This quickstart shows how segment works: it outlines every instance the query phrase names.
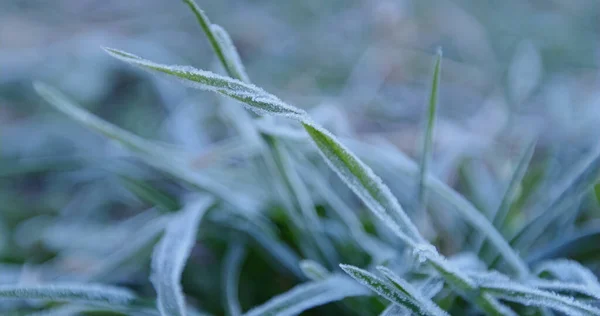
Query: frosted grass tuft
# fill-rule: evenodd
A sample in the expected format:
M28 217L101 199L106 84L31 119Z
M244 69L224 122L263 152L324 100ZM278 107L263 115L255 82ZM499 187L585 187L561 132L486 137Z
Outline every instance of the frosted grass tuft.
M0 285L0 299L33 299L64 302L77 302L95 305L99 304L104 305L127 305L134 302L136 297L130 290L112 286L88 283L58 283L54 284L22 285Z

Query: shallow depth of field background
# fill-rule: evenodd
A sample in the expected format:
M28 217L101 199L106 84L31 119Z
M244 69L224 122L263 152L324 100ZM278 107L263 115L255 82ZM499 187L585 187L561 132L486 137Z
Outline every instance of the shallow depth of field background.
M387 142L414 158L418 157L434 53L441 46L444 53L432 172L459 190L482 210L496 208L520 150L535 137L539 140L532 168L551 165L549 179L560 179L567 167L580 159L600 138L600 2L593 0L522 1L432 0L331 0L275 1L197 0L212 20L229 31L255 84L318 117L332 122L338 135ZM100 47L116 47L161 63L190 65L219 71L217 61L192 13L182 1L164 0L125 1L107 0L5 1L0 1L0 283L47 281L95 263L103 257L92 254L56 259L60 254L77 252L80 240L152 206L130 192L122 178L110 170L131 161L124 150L55 111L33 92L32 81L40 80L56 86L101 117L139 135L185 147L189 151L201 153L234 135L230 124L222 120L218 98L148 74L109 57ZM600 215L600 208L591 195L583 201L581 221L591 226ZM210 247L197 246L191 256L196 265L219 266ZM215 276L208 273L184 279L184 287L202 292ZM151 178L159 188L176 195L183 190L176 181ZM136 269L110 275L116 282L135 285ZM450 240L440 241L442 252L452 253L463 246ZM116 240L134 240L136 232L124 232ZM392 181L389 185L398 196L404 193ZM220 162L201 160L197 168ZM426 231L429 223L417 222Z

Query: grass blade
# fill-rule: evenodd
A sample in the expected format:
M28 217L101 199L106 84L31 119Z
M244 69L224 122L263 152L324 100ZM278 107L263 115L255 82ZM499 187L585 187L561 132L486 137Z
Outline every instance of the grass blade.
M543 247L530 255L528 261L531 265L545 260L559 258L567 258L581 262L587 262L598 261L600 258L600 228L591 228L580 232L557 240Z
M151 280L157 292L157 307L163 316L186 316L185 302L180 283L181 274L196 239L198 225L203 214L213 202L213 198L202 197L188 205L173 218L165 230L165 234L159 243L155 248L152 259L152 269Z
M441 48L438 49L435 61L427 112L427 124L426 124L421 153L419 181L419 188L418 195L421 205L425 206L425 182L431 158L432 144L433 146L434 129L436 117L437 109L439 85L441 71L442 53Z
M398 276L393 272L387 268L382 266L377 267L378 271L384 275L386 279L398 289L414 300L416 302L418 302L419 306L429 315L448 315L448 313L443 310L435 303L421 294L421 292L415 288L409 283Z
M403 291L399 290L394 286L383 280L371 273L362 269L349 265L340 264L340 266L344 271L361 284L368 287L373 291L393 303L410 309L414 314L427 316L428 315L440 315L438 314L428 314L428 310L422 306Z
M178 79L183 83L197 89L212 91L232 98L239 101L249 109L260 115L269 114L300 119L307 115L305 111L299 109L286 104L273 95L268 93L254 85L207 71L201 70L188 66L172 66L155 63L125 52L109 48L104 48L111 56L144 69L172 76Z
M226 255L224 261L223 275L224 283L224 295L227 314L231 316L237 316L242 315L242 310L238 298L238 284L243 262L246 255L246 251L244 245L240 243L235 243L229 250Z
M276 315L280 316L297 315L306 310L318 306L343 299L347 297L364 296L370 295L368 291L354 282L350 279L342 276L336 275L323 280L310 282L299 285L287 292L274 297L265 303L252 309L245 314L245 316L257 316Z
M241 62L236 49L226 31L218 25L212 24L201 8L192 0L184 0L196 17L219 60L224 67L229 76L245 82L249 82L248 77Z
M412 314L410 310L402 306L400 306L395 304L391 304L379 315L382 316L411 316Z
M85 283L87 284L67 283L58 283L54 284L44 284L27 286L25 285L0 285L0 299L32 299L61 302L75 302L93 305L109 306L114 305L124 306L132 304L135 301L136 297L132 292L126 289L105 285Z

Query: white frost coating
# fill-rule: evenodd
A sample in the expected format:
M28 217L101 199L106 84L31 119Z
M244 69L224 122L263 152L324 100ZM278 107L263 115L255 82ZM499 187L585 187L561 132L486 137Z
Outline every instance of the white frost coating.
M247 108L254 111L260 115L268 114L282 116L297 119L301 119L307 116L305 111L289 105L283 102L273 95L251 84L243 82L239 80L224 76L218 75L209 71L201 70L189 66L165 65L156 63L146 60L134 55L110 48L104 48L111 56L147 70L158 72L175 77L190 87L203 90L216 92L230 97L242 102Z
M238 316L242 314L242 310L238 298L238 287L242 264L246 254L245 247L241 244L237 243L232 246L228 252L224 260L223 277L225 281L224 285L226 305L229 316Z
M211 24L211 30L220 46L222 52L225 58L225 60L230 71L233 71L238 78L242 81L246 82L250 82L249 78L242 63L239 55L227 31L220 26L216 24Z
M27 286L19 285L0 285L0 299L36 299L53 301L74 302L78 302L95 305L127 305L133 301L136 297L132 292L126 289L105 285L96 284L68 283L56 283L54 284L43 284Z
M308 131L322 156L329 165L338 175L375 215L381 219L394 233L410 246L412 246L419 242L425 241L389 189L377 175L367 166L355 156L330 133L326 130L312 122L304 121L305 129Z
M213 202L213 199L209 197L202 197L189 204L177 214L169 223L161 240L154 249L152 258L151 273L150 279L157 293L157 307L163 316L186 316L185 302L180 283L181 274L195 241L198 227L201 217Z
M517 302L529 306L546 307L560 311L568 315L600 315L600 309L575 300L571 297L557 294L552 292L537 289L525 286L518 283L509 281L494 280L491 282L484 282L479 286L492 295L505 300Z
M546 290L559 293L568 294L577 293L588 296L593 299L600 300L600 291L596 288L577 283L557 281L537 280L533 280L526 283L529 285L539 289Z
M347 297L362 296L367 296L371 293L347 277L335 275L321 281L315 281L301 284L284 293L274 297L265 303L252 309L245 314L245 316L264 316L269 315L286 316L297 315L306 310L318 306L343 299Z
M351 265L340 264L340 267L348 274L357 281L363 285L366 286L381 296L396 304L409 307L413 310L418 312L421 315L428 315L426 310L424 310L420 304L410 297L396 288L396 287L381 279L369 272Z
M435 303L428 298L422 295L420 291L414 287L408 282L404 280L387 268L382 266L376 268L391 282L402 289L409 294L409 296L417 302L424 312L430 315L450 315L443 310Z

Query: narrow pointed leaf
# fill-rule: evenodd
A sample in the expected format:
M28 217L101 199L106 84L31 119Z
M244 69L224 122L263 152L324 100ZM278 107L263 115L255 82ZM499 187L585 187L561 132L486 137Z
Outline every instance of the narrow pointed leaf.
M179 79L183 83L197 89L211 91L227 96L239 101L249 109L260 115L269 114L297 118L302 118L307 115L305 111L286 104L275 96L251 84L243 82L239 80L223 76L207 71L197 69L189 66L165 65L152 62L131 54L114 49L108 48L104 49L113 57L150 71L156 72Z
M442 52L439 48L435 61L427 112L427 123L425 129L425 134L423 138L423 142L421 152L421 156L419 180L419 202L423 205L425 205L425 183L428 172L432 149L437 108L440 75L441 71Z
M366 286L376 293L394 303L407 308L418 315L429 315L426 309L417 302L415 301L404 292L402 292L387 282L367 271L350 265L341 264L340 267L349 275L363 285Z
M361 286L347 277L336 275L320 281L313 281L299 285L287 292L274 297L265 303L252 309L245 314L245 316L264 316L271 315L286 316L297 315L308 309L328 303L338 301L347 297L364 296L368 296L369 292Z
M420 291L415 288L409 283L398 276L386 267L380 266L376 268L385 276L385 278L399 290L404 293L418 303L421 308L429 315L449 315L445 311L441 309L438 305L429 299L423 296Z
M186 316L185 302L180 283L181 275L188 257L195 242L198 226L201 218L204 213L213 202L213 198L203 197L189 204L174 217L166 228L164 236L155 248L152 260L152 269L151 280L157 292L157 305L159 310L163 316Z
M331 274L323 266L316 262L311 260L302 260L300 263L300 268L307 277L311 280L316 281L325 279Z

